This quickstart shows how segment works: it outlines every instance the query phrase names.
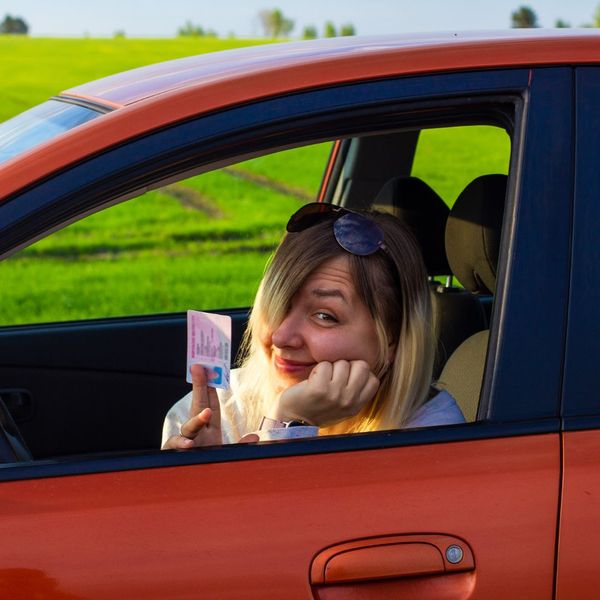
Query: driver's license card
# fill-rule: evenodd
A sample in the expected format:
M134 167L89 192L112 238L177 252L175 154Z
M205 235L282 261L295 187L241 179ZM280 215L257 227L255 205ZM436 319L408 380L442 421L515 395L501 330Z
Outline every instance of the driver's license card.
M230 385L231 347L231 318L225 315L189 310L187 314L187 372L186 381L191 384L191 365L199 364L212 371L212 375L209 379L208 385L215 388L229 389Z

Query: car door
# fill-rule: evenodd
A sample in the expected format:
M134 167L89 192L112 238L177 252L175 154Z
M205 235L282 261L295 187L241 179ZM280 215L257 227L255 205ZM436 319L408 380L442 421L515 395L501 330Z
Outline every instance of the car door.
M571 80L571 69L557 68L424 76L369 82L270 99L208 115L115 148L30 189L0 209L5 243L24 231L32 238L60 212L67 217L99 207L139 185L149 185L165 176L166 167L180 170L247 154L251 148L307 142L388 126L399 114L414 119L437 103L468 116L470 106L514 107L514 136L498 289L478 421L464 425L248 445L237 444L185 452L132 451L3 465L0 470L2 551L0 557L0 588L11 597L98 598L131 597L166 598L315 598L394 597L437 598L552 597L560 476L559 413L567 289L570 198ZM109 370L103 374L118 395L120 378ZM138 325L149 334L161 319ZM152 357L153 362L171 352L167 347Z
M598 320L597 316L598 276L600 272L600 257L597 241L597 227L600 217L597 195L600 188L600 178L595 164L599 149L598 136L600 125L596 108L600 97L599 72L598 67L580 67L576 69L577 135L576 139L575 202L573 217L573 260L564 387L563 480L558 555L557 598L593 598L597 596L595 547L600 540L599 509L596 499L600 489L599 462L600 442L596 385L597 359L600 354Z

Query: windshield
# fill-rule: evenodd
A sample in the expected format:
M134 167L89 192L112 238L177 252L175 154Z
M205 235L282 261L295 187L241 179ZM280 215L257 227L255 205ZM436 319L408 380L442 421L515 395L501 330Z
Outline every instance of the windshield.
M50 100L0 124L0 164L21 153L79 125L97 117L103 113L81 106L56 100Z

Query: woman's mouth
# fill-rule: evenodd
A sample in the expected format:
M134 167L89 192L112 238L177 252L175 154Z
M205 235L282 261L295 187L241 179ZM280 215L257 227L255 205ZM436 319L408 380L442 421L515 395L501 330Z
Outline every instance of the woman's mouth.
M303 372L312 370L316 363L312 362L307 362L297 361L286 359L279 356L274 356L274 363L277 369L283 373L292 374Z

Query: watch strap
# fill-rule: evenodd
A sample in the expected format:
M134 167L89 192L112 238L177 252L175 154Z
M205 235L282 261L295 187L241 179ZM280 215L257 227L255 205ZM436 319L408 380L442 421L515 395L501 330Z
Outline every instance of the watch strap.
M263 417L259 426L259 430L265 430L277 428L284 428L304 426L310 426L310 424L306 422L299 420L295 420L285 421L274 419L267 417Z

